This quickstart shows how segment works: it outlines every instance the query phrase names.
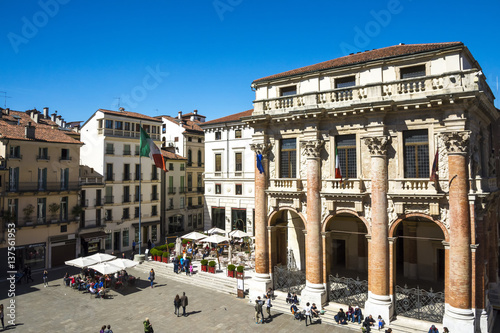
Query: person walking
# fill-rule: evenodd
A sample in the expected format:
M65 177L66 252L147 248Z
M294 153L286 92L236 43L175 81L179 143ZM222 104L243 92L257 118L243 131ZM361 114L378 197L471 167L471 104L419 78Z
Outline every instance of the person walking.
M155 277L155 273L153 267L150 271L148 279L149 279L151 284L151 288L153 288L153 284Z
M185 292L183 292L183 295L180 300L181 300L181 305L183 309L183 316L187 316L186 313L186 308L188 305L188 298L185 294Z
M136 244L135 240L133 240L132 245L132 251L135 252Z
M107 333L113 333L112 329L111 331L111 327L108 323L107 328L104 332Z
M180 312L181 300L178 294L177 294L174 299L174 314L178 317L180 316Z
M48 271L46 270L44 270L42 277L43 277L44 287L48 287Z
M3 304L0 304L0 320L2 324L2 329L5 329L4 322L4 308Z
M261 314L262 310L262 304L260 301L260 297L258 297L255 301L255 308L254 306L255 312L255 316L256 324L259 324L259 319L260 319L260 323L263 323L262 319L260 318Z
M105 333L106 327L106 325L103 325L101 328L100 332L98 333Z
M30 282L31 279L31 282L35 282L34 281L32 277L32 271L31 266L28 265L27 268L27 283Z
M306 305L303 310L305 311L304 316L305 314L305 319L306 327L308 326L307 321L308 317L311 325L312 325L311 310L310 303L308 302L307 301Z
M271 297L267 295L266 296L265 305L266 307L266 311L268 315L267 319L270 320L272 320L271 315L271 308L272 306L271 301Z
M148 247L149 253L152 247L152 244L150 239L148 239L147 245Z
M143 321L144 327L144 332L147 333L154 333L154 331L152 326L149 320L149 318L146 318L144 322Z

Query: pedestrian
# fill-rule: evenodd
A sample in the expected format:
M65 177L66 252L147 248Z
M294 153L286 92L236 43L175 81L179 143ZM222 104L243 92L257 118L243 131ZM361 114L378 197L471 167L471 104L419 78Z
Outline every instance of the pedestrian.
M28 283L28 265L25 265L24 269L23 270L23 276L25 279L26 283Z
M188 298L185 294L185 292L183 292L183 295L180 300L181 300L181 305L183 309L183 316L187 316L186 313L186 308L188 305Z
M380 314L378 317L378 330L384 329L383 328L385 324L385 322L382 318Z
M43 275L42 275L44 283L44 287L48 287L48 274L47 270L44 270Z
M311 311L310 303L308 302L307 301L306 305L303 310L304 311L306 327L308 326L307 321L308 317L309 319L310 324L312 324Z
M108 323L107 328L104 332L107 333L113 333L112 329L111 331L111 327Z
M155 273L153 268L151 268L148 279L149 279L151 284L151 288L153 288L153 284L155 277Z
M449 333L449 331L447 327L443 327L443 332L445 333ZM3 323L3 318L2 321Z
M103 325L101 328L100 332L98 333L105 333L106 325Z
M190 263L189 270L190 275L192 276L193 274L193 267L192 263Z
M4 322L4 308L3 304L0 304L0 320L2 324L2 329L5 329Z
M189 270L190 261L187 257L184 262L184 271L185 269L186 276L188 276L190 271Z
M271 309L272 305L271 302L271 297L267 295L266 296L266 302L265 300L266 311L268 315L267 319L270 320L271 320Z
M436 325L432 325L429 330L428 333L439 333L438 329L434 326Z
M152 326L149 320L149 318L146 318L144 322L143 321L144 327L144 332L147 333L154 333L154 331Z
M132 245L132 251L135 252L136 244L135 240L133 240Z
M148 247L149 253L152 247L152 244L150 239L148 239L147 245Z
M178 317L180 316L180 312L181 300L178 294L177 294L174 299L174 314Z
M263 319L265 318L263 313L263 309L265 305L265 301L259 296L258 295L257 299L260 305L260 317L262 318L261 323L263 323ZM265 295L264 296L265 298Z
M258 297L255 301L255 308L254 306L255 312L255 316L256 324L259 324L259 319L260 319L260 323L264 322L260 318L261 314L262 310L262 305L260 302L260 297Z
M176 273L177 275L178 271L178 258L176 257L174 257L173 262L173 269L174 273Z

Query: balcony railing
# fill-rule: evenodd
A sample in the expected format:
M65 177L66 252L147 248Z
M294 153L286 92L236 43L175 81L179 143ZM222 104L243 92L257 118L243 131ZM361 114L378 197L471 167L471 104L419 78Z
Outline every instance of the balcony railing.
M122 201L123 203L127 203L130 202L130 195L123 195L123 199Z
M110 174L106 174L106 181L114 181L115 177L115 174L113 173L108 173Z
M176 192L176 188L174 187L169 187L168 190L168 194L175 194Z
M103 206L103 204L104 200L101 198L97 198L93 201L95 201L95 206L98 207Z
M114 202L114 196L105 196L104 199L104 203L107 204L113 204Z
M99 128L98 130L98 134L101 135L118 137L135 138L140 138L140 132L131 131L114 129L103 128ZM154 140L160 140L160 134L156 133L148 133L151 139Z
M50 160L50 156L46 155L37 155L36 159L39 160L46 160L46 161Z
M131 174L129 173L124 173L123 176L123 181L130 181L131 179Z
M42 184L35 182L20 182L18 183L12 183L8 184L7 191L10 192L43 192L66 191L74 191L80 189L80 182L70 182L66 183L62 182L49 182Z
M434 181L431 181L427 178L407 178L403 179L390 179L388 183L388 192L394 194L436 194L437 192Z
M106 148L105 154L112 155L114 155L114 148Z
M294 191L301 191L302 189L302 181L299 179L291 179L284 178L280 179L271 179L270 182L270 190L287 191L287 192Z
M324 180L322 186L322 191L327 193L331 192L340 193L361 193L365 191L364 183L363 180L357 179L334 179L330 180Z
M140 195L134 195L134 202L138 202L143 199L143 196L142 195L138 196Z
M158 173L152 173L151 176L151 180L158 180L159 178L158 177Z
M197 187L197 192L200 193L204 193L204 187Z
M152 193L151 196L151 201L155 201L159 200L159 195L156 193Z
M87 199L81 199L80 202L80 206L84 208L87 207L89 207L89 200Z
M101 185L105 182L103 182L103 177L81 177L80 180L80 185Z
M186 188L184 187L180 187L179 190L179 194L183 194L186 193Z

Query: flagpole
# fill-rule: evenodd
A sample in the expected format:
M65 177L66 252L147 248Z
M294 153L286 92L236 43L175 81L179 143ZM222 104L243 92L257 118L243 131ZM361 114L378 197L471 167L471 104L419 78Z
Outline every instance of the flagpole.
M142 160L141 147L140 145L139 152L139 202L139 254L141 254L142 237L141 232L142 232L141 223L142 213L141 209L142 195ZM142 121L140 121L140 129L139 134L142 128Z

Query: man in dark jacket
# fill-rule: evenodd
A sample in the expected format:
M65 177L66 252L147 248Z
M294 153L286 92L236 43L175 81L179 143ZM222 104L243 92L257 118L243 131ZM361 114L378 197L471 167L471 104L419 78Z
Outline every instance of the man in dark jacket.
M183 309L183 316L187 316L186 313L186 306L188 306L188 298L185 294L185 292L183 292L183 296L181 298L181 305Z

